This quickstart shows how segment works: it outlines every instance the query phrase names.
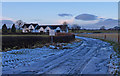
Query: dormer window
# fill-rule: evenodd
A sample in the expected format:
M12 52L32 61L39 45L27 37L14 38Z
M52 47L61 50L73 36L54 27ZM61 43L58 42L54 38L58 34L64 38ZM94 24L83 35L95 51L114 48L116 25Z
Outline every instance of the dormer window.
M29 28L32 29L32 26Z

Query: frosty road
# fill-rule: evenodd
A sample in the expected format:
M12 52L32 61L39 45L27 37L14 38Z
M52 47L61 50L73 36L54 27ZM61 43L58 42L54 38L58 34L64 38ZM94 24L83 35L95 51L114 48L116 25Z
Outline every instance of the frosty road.
M12 56L11 54L11 57L15 57L14 58L14 59L10 61L8 66L5 66L6 63L6 65L8 64L5 59L3 59L3 63L4 65L3 70L3 74L109 74L109 67L108 65L110 61L110 55L114 52L112 48L109 43L101 41L101 40L89 38L81 37L76 36L76 38L78 38L82 40L79 46L72 49L63 50L59 52L56 51L51 53L43 51L45 50L45 49L42 51L36 51L36 53L33 53L35 52L35 49L32 50L34 50L34 52L31 52L30 51L30 56L24 55L25 56L21 56L19 59L15 59L16 56ZM8 53L5 53L5 56L8 55L10 56ZM42 52L46 53L44 54L46 55L42 55ZM28 64L24 64L24 62L26 63L30 63ZM10 68L13 66L15 66L14 68ZM20 61L20 59L21 58L23 61ZM34 59L29 59L30 57ZM31 56L32 54L34 57ZM40 49L36 49L37 50L39 50ZM52 50L51 48L50 52ZM29 50L28 53L29 55ZM13 60L13 64L12 62ZM43 56L40 56L41 55Z

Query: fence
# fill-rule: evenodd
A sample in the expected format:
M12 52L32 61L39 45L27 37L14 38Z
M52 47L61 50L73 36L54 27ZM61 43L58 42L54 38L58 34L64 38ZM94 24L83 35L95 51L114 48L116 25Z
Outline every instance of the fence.
M120 34L116 33L101 33L99 34L80 34L80 36L81 36L89 37L98 38L111 41L118 43L120 43Z

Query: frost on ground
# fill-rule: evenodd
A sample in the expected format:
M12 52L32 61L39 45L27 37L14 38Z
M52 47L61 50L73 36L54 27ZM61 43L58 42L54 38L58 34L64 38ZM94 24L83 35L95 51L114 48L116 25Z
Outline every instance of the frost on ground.
M46 61L47 61L47 59L58 55L64 53L66 50L66 52L71 50L80 45L82 43L73 42L71 43L58 43L50 45L49 43L48 45L41 47L43 48L29 49L23 49L15 50L4 52L2 52L2 65L3 69L2 69L5 74L8 72L8 73L12 72L10 71L20 67L27 67L31 66L31 64L35 63L41 61L39 62Z
M14 50L6 52L2 52L3 74L110 74L112 70L113 71L117 70L119 69L113 69L114 66L111 66L111 64L114 59L110 57L114 53L112 46L110 46L110 44L97 39L96 39L81 37L76 36L77 39L82 39L82 41L80 42L74 41L76 42L68 43L69 44L64 43L60 43L42 47L43 48L30 49L26 49ZM113 55L112 57L114 57ZM117 67L116 65L115 67Z
M112 74L118 74L118 71L120 74L120 58L118 58L118 55L116 53L115 51L112 55L111 53L111 57L110 55L111 59L108 65L109 67L109 72Z

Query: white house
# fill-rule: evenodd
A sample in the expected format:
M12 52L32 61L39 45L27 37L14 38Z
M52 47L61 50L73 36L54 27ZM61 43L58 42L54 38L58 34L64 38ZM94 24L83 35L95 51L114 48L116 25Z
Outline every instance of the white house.
M43 27L39 27L41 28L37 31L40 32L45 32L45 29Z
M58 26L55 30L55 32L62 32L61 28L59 27Z
M49 33L52 29L51 28L47 26L45 29L45 32Z
M30 23L32 24L24 24L22 27L22 32L25 33L31 32L35 32L35 27L39 25L38 24L34 24Z
M31 32L42 33L48 33L52 30L54 30L56 33L61 32L68 32L68 28L67 25L45 25L31 24L25 24L22 26L23 30L22 28L23 33Z
M33 31L35 27L31 24L28 28L30 33L31 32Z

